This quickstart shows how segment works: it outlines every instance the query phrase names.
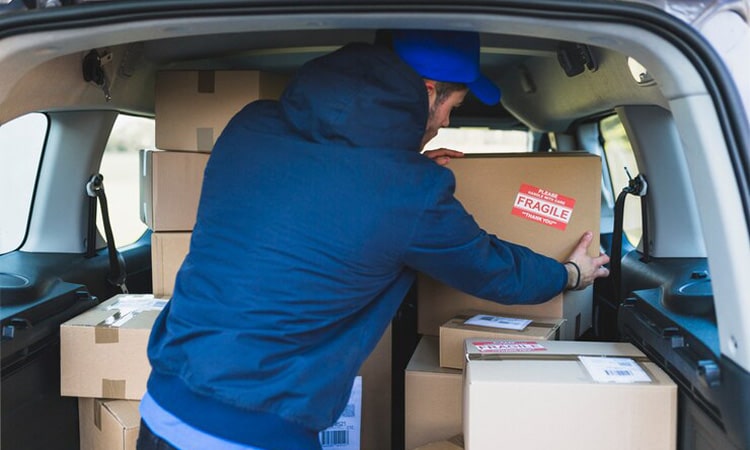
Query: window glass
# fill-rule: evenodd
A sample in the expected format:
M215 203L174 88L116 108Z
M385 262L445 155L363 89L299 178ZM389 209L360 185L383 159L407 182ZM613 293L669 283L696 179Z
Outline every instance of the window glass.
M48 128L48 119L43 113L30 113L10 121L0 126L0 206L2 221L0 221L0 255L19 248L23 241L26 233L34 190L43 148Z
M461 128L444 128L439 130L438 135L425 146L427 150L442 148L457 150L467 154L474 153L496 153L527 152L531 151L531 136L529 132L518 130L499 130L484 128L477 128L463 127Z
M615 199L629 183L628 172L634 177L638 175L639 171L631 145L622 124L617 115L612 115L600 121L600 131ZM625 203L623 223L624 238L633 246L637 246L640 241L642 234L641 203L639 199L629 195Z
M115 243L120 246L132 243L142 236L147 227L140 221L139 164L139 150L146 148L155 148L155 128L153 119L120 114L116 120L106 146L100 167L100 172L103 176L103 181ZM104 236L104 230L101 214L97 214L97 227Z

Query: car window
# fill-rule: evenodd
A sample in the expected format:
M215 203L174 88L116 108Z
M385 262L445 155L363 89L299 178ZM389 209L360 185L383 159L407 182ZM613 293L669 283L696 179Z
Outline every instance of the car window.
M460 151L468 154L473 153L496 153L527 152L531 151L531 136L530 132L519 130L499 130L475 127L461 127L459 128L444 128L439 131L437 136L427 143L424 149L430 149L446 148Z
M629 183L629 175L634 177L638 175L639 171L634 153L624 128L618 116L613 115L602 119L599 123L601 138L611 182L613 195L615 199ZM641 202L633 196L628 196L624 206L623 229L626 239L633 246L637 246L642 235Z
M23 241L26 232L37 175L48 127L48 118L42 113L30 113L12 120L0 126L0 207L2 220L0 224L0 255L19 248Z
M115 243L120 246L132 243L142 236L147 227L140 221L139 206L139 150L145 148L155 148L155 128L153 119L120 114L116 120L106 146L100 167L100 172L103 176L103 181ZM101 215L97 215L97 227L104 236L104 230Z

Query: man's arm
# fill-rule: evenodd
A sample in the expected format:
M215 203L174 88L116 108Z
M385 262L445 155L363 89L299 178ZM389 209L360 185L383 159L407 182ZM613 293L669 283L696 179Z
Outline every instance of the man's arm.
M583 288L591 284L595 278L606 275L608 271L600 266L609 260L604 254L596 258L588 257L587 250L592 240L592 233L586 233L568 259L572 264L564 264L519 245L504 241L482 230L454 196L454 180L451 173L446 172L442 188L434 193L435 197L429 201L422 214L404 258L406 264L460 290L481 298L508 304L520 303L531 304L543 302L567 288ZM578 282L578 269L582 273Z

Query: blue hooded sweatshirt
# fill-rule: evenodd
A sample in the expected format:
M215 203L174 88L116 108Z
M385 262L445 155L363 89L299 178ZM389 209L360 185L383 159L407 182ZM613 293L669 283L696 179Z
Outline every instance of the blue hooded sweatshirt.
M494 237L482 230L454 197L454 174L419 153L428 114L428 99L422 78L388 49L366 44L352 44L303 66L278 101L253 101L232 119L216 143L208 162L189 253L178 273L173 297L155 323L147 351L153 369L148 385L149 393L163 408L194 427L226 439L268 449L319 449L317 433L333 424L345 406L354 377L388 325L419 271L475 296L504 303L540 303L563 291L568 273L559 262Z

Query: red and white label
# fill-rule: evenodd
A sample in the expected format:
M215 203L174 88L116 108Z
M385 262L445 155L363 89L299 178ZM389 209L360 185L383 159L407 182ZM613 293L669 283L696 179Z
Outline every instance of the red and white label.
M496 340L494 341L474 341L470 343L476 348L479 353L512 353L525 352L546 351L547 349L536 341L508 341Z
M575 203L575 199L527 184L522 184L516 197L512 211L513 215L546 225L564 231L572 215Z

